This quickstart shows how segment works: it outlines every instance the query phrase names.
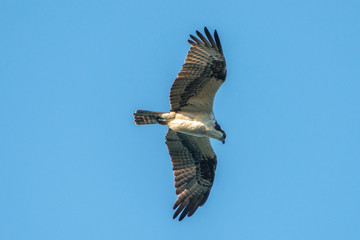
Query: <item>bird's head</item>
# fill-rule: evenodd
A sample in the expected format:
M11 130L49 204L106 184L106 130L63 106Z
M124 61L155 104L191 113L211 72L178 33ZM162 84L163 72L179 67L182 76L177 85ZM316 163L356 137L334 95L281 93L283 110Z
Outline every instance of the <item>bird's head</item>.
M221 140L223 144L225 144L226 134L223 130L222 133L223 131L223 138Z
M222 136L219 140L224 144L225 144L226 134L217 122L216 120L215 124L215 128L214 126L215 130L216 130L222 133Z

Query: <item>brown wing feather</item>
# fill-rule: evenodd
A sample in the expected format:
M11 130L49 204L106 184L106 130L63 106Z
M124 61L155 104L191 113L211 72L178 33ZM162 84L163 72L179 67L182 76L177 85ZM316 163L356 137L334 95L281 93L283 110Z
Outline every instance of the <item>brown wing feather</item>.
M175 203L173 208L176 209L173 218L175 218L181 213L179 220L180 221L186 216L192 216L198 207L203 205L206 201L214 181L217 158L211 146L209 138L200 138L174 131L169 129L166 136L166 142L172 162L175 179L176 194L179 195Z
M192 46L188 53L184 64L173 84L170 93L170 102L172 111L178 111L182 110L189 111L201 111L212 112L213 101L216 93L219 88L225 80L226 76L226 64L221 45L217 32L214 33L215 41L207 29L205 27L205 38L201 33L197 31L196 32L199 38L190 35L191 40L188 41Z

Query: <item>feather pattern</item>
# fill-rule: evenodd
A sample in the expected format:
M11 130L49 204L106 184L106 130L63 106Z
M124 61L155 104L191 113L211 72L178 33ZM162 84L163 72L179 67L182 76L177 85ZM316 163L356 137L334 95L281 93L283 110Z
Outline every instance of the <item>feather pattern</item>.
M173 208L176 209L173 218L175 218L181 213L179 218L180 222L185 216L191 216L196 211L198 207L204 204L209 194L214 181L217 159L215 154L211 146L209 138L205 137L196 137L169 129L166 136L166 142L172 162L175 179L176 194L179 195L175 203Z
M194 112L199 111L204 111L208 113L212 112L212 107L215 95L217 91L225 80L226 76L226 64L221 45L217 32L214 32L215 41L206 27L204 29L206 37L198 31L195 32L199 38L192 35L189 37L193 40L188 40L192 47L188 53L184 64L173 84L170 93L170 98L171 110L176 112L181 111L190 111Z

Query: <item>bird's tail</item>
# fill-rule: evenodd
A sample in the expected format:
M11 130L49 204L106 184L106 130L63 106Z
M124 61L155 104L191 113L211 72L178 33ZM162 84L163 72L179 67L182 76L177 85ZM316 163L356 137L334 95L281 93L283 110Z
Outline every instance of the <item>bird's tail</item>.
M134 114L134 118L135 122L137 125L152 124L159 124L166 125L167 123L166 119L164 118L163 117L164 114L168 114L167 113L161 112L156 112L144 110L137 110Z

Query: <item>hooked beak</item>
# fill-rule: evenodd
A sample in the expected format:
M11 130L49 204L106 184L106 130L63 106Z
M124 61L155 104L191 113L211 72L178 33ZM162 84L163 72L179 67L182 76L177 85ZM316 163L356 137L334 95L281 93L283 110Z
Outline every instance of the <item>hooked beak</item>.
M225 138L220 141L224 144L225 144Z

